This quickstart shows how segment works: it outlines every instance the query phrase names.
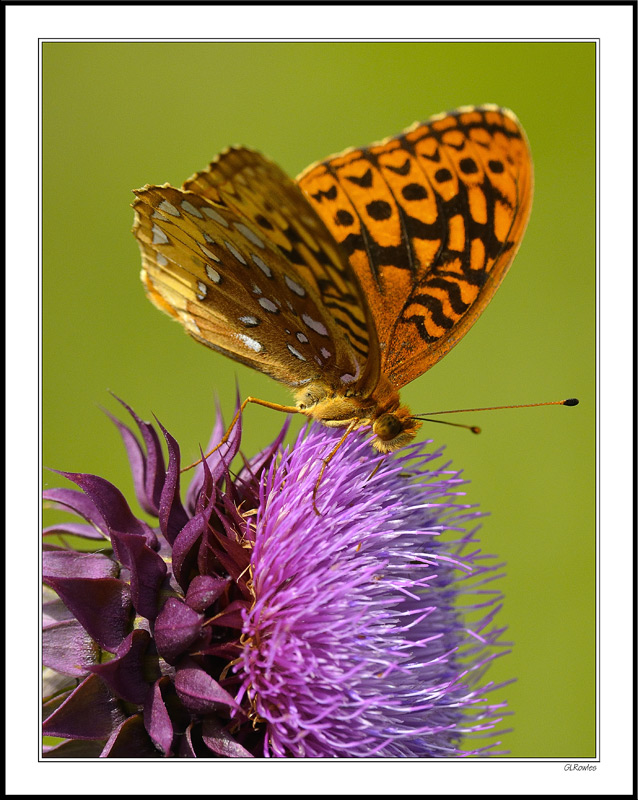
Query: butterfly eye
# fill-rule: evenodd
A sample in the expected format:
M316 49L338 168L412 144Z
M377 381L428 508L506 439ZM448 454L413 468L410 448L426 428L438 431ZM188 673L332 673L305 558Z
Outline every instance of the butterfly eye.
M382 441L389 441L397 437L403 430L403 425L396 415L391 413L385 413L374 422L373 429L374 434Z

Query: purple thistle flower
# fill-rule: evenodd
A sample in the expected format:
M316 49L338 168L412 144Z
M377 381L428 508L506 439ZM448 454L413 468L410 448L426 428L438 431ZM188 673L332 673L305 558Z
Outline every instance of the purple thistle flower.
M322 461L336 444L335 431L314 424L288 449L282 446L287 424L273 443L233 474L228 466L239 451L241 424L236 425L227 443L197 467L183 501L180 489L180 452L177 443L158 422L169 452L166 468L157 431L125 405L141 435L114 419L126 446L139 505L158 521L155 529L134 515L119 489L98 476L61 472L81 489L51 489L44 492L47 502L82 519L45 529L43 576L45 584L43 659L48 671L43 733L64 739L43 752L53 758L246 757L458 757L488 753L495 744L475 748L472 737L494 734L505 704L488 702L487 694L497 687L481 680L487 666L502 651L501 630L494 622L502 595L486 587L500 567L478 550L475 523L481 512L460 502L462 478L424 444L413 444L393 455L374 455L365 432L351 434L326 468L316 497L321 516L313 513L312 497ZM219 415L209 447L220 441L224 427Z

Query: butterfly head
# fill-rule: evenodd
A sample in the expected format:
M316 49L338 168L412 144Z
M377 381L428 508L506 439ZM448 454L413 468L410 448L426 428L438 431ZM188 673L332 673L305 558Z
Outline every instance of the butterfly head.
M379 451L385 453L394 451L406 445L412 441L423 423L412 416L410 410L404 405L391 412L383 412L373 422L373 432L376 436L372 444Z

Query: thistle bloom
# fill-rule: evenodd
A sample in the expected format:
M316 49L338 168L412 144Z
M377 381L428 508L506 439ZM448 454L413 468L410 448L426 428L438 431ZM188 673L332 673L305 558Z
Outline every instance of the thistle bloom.
M338 450L319 482L316 515L311 501L322 461L336 444L335 431L315 425L303 431L289 449L282 446L287 424L269 448L244 462L236 476L228 466L240 450L241 422L235 427L227 443L196 468L187 492L180 494L180 452L176 440L159 424L169 454L166 468L157 430L125 405L140 434L114 418L126 446L140 507L158 521L155 528L134 514L119 489L93 474L61 473L81 489L59 488L45 491L47 502L82 519L45 529L43 658L47 669L44 733L64 740L45 748L45 755L57 758L246 757L455 757L488 753L493 745L476 748L471 739L484 734L493 737L505 704L487 700L495 685L481 682L487 664L499 654L501 630L494 622L501 594L485 587L499 568L476 547L477 510L460 502L462 478L424 444L414 444L392 455L375 455L366 432L354 432ZM219 416L209 448L220 441L224 428Z

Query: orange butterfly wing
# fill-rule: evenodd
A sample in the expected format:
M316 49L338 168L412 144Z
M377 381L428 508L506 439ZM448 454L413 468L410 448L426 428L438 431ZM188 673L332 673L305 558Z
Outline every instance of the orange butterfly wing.
M382 372L399 389L431 367L459 341L484 310L510 266L522 238L530 212L533 192L533 167L526 135L512 112L494 106L465 107L414 125L399 135L362 149L351 149L308 168L297 178L299 185L335 239L342 245L364 290L378 334Z

